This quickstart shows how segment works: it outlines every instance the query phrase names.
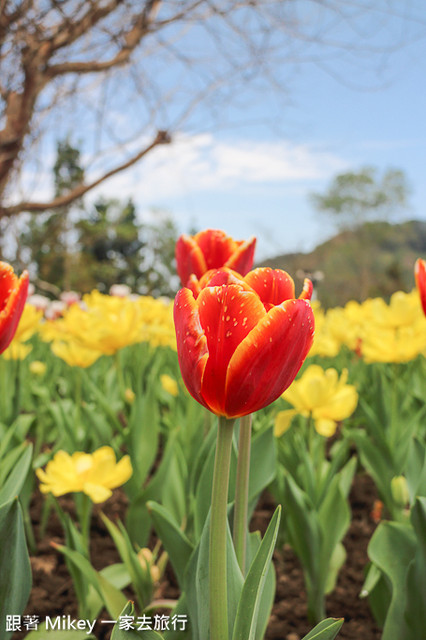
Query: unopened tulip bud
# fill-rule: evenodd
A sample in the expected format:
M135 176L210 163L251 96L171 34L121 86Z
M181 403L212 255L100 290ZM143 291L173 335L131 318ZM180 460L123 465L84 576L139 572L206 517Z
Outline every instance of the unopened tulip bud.
M391 479L391 491L393 499L399 507L404 508L408 504L409 500L409 493L408 489L407 482L404 476L398 476Z

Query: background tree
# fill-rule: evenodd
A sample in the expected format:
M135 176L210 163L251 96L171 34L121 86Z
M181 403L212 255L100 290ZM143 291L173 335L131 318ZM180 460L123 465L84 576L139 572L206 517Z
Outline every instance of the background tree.
M410 191L407 179L403 171L396 169L388 169L380 176L377 168L367 166L355 171L347 172L335 176L324 194L315 193L311 194L311 201L316 209L330 215L340 229L353 229L370 220L389 220L406 209Z
M46 212L37 217L30 217L18 244L21 248L26 247L29 254L28 263L32 263L37 277L36 283L39 288L49 291L52 285L60 290L69 290L75 287L77 275L75 270L76 246L78 237L74 229L74 224L81 214L82 200L76 200L71 204L60 207L52 212ZM84 181L84 171L81 165L81 155L79 149L71 145L69 140L57 142L56 160L53 167L53 181L55 197L60 197L78 187Z
M135 163L160 144L169 143L172 135L186 124L193 131L204 130L231 112L228 105L244 106L256 96L260 99L268 91L279 95L277 113L281 113L290 77L300 62L317 60L326 67L345 56L360 65L359 50L369 51L368 66L374 58L380 65L383 53L390 54L394 50L393 25L399 14L401 25L409 27L417 20L408 3L392 7L392 20L385 19L389 13L389 0L377 0L375 4L362 0L355 8L351 0L337 0L296 2L279 0L114 0L2 0L0 20L0 216L10 216L23 211L42 211L67 205L107 178ZM35 145L36 141L48 146L53 130L60 139L71 132L85 140L85 180L65 193L40 201L29 199L24 181L22 197L18 199L19 174L26 180L29 174L21 171L26 165L34 175L36 159L45 161L46 153ZM388 28L390 45L383 45L383 34ZM360 28L367 14L369 30ZM327 62L321 54L322 47L327 47ZM408 28L406 42L411 41Z
M130 201L125 204L116 200L99 200L88 214L77 223L76 227L79 232L79 290L88 291L95 287L106 293L112 284L126 284L135 292L140 294L174 296L179 284L175 268L174 249L178 234L177 230L173 222L165 212L157 211L155 215L156 222L151 224L138 222L135 205Z
M62 290L74 289L84 293L96 288L107 293L112 284L126 284L135 292L148 294L174 296L179 284L174 266L174 248L178 235L176 227L165 212L159 211L153 212L151 224L140 222L133 201L100 198L93 204L85 207L81 199L52 212L44 212L37 216L30 216L25 225L24 231L19 235L17 244L26 257L32 271L33 281L42 291L56 295ZM53 171L55 194L60 195L80 184L85 175L80 165L80 151L65 140L57 144L57 155Z
M387 169L381 176L375 167L364 167L356 171L340 174L335 177L324 194L311 194L311 200L316 208L332 217L341 231L356 229L360 241L356 253L349 250L349 245L345 248L346 260L352 264L353 275L358 283L357 298L363 300L370 294L375 250L383 241L384 227L373 224L373 221L388 221L408 207L409 188L407 179L403 171L396 169ZM394 280L398 281L400 274L394 273ZM395 270L395 262L391 268Z

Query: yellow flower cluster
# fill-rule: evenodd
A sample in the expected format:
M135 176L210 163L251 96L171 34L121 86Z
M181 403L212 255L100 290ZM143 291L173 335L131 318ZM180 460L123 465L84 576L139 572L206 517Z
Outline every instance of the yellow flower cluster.
M71 455L64 451L58 451L53 458L47 465L45 470L39 468L36 472L37 476L41 483L40 490L44 493L51 493L55 496L60 496L70 492L82 492L89 496L94 503L105 502L112 494L112 489L122 485L132 476L132 468L129 456L124 456L117 464L115 454L112 448L107 445L98 449L92 454L81 452L75 452Z
M298 414L313 418L316 431L321 435L328 437L332 436L335 432L338 422L350 416L354 411L358 402L358 394L354 386L347 384L348 370L344 370L339 378L338 372L333 368L325 370L318 365L310 365L299 379L295 380L284 393L282 397L290 403L295 408L279 412L276 417L274 434L279 437L289 428L293 417Z
M18 360L22 360L32 351L32 346L25 343L40 329L43 311L38 311L33 305L26 304L13 339L9 346L3 353L3 357L7 359Z
M369 299L361 304L354 301L348 302L345 307L331 309L325 312L318 306L313 306L315 315L316 333L313 346L309 354L311 356L316 355L334 357L343 345L359 353L366 362L406 362L426 352L426 324L417 292L406 293L399 291L392 295L388 305L382 298Z
M52 351L72 366L88 367L102 355L112 355L123 347L141 342L148 342L155 347L161 345L176 347L172 313L172 303L145 296L135 298L110 296L94 291L84 296L82 306L75 304L69 307L61 318L46 323L42 326L41 333L43 339L52 342Z

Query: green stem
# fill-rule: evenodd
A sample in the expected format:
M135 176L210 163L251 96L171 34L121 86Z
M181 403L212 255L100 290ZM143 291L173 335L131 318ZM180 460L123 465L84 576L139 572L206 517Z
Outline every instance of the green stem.
M124 399L125 395L125 383L122 362L122 357L121 350L117 350L115 354L115 364L116 368L118 385L120 393L121 399Z
M315 429L314 424L311 413L307 419L308 445L308 449L312 462L314 462L315 452Z
M247 531L248 502L249 484L250 459L251 443L251 429L252 417L250 415L240 418L238 454L234 514L233 538L237 561L244 576L245 573L245 566Z
M75 393L75 409L74 418L76 433L80 434L81 429L80 420L81 411L82 393L82 369L79 367L74 367L74 371Z
M227 539L227 503L234 420L229 420L220 416L219 421L213 480L209 549L209 578L210 600L210 640L228 640L227 573L226 545Z
M87 551L87 557L90 558L90 527L92 511L92 503L91 499L84 492L81 496L81 504L80 523L82 536L85 547Z

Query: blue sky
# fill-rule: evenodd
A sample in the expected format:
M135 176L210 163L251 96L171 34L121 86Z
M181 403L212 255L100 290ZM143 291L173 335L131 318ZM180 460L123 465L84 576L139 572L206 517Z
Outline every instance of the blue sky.
M294 41L294 60L275 65L274 72L286 90L281 93L274 92L267 83L257 83L229 106L223 99L220 114L212 126L202 110L175 134L173 144L156 149L143 162L103 184L89 197L108 196L134 199L143 219L150 220L152 208L168 211L183 233L191 228L222 228L239 240L254 235L258 238L257 260L287 252L308 251L334 233L334 227L328 218L315 212L309 200L310 192L323 191L336 173L371 165L382 171L390 167L403 169L412 188L408 218L426 219L426 88L426 6L423 0L377 0L390 10L377 17L374 7L362 12L361 19L343 21L334 31L327 16L321 23L329 38L356 43L358 38L367 42L364 48L327 48L311 42ZM302 20L316 3L306 0L299 0L295 5ZM353 13L358 7L372 5L366 0L346 0L340 5ZM195 50L201 46L196 32L188 36ZM315 14L309 13L308 28L315 34Z
M335 231L326 216L316 214L308 198L311 191L323 191L336 173L372 164L382 171L390 167L399 168L405 171L412 189L408 218L426 219L426 88L426 37L415 37L406 26L401 38L402 46L395 46L394 52L360 60L351 51L339 61L335 56L329 61L325 52L316 51L319 60L331 68L332 74L313 63L295 65L288 74L288 96L278 96L272 92L252 95L243 109L231 108L227 114L228 121L239 123L234 128L222 122L216 129L190 131L177 136L174 145L162 148L133 170L99 189L103 192L125 192L133 196L143 212L154 206L168 210L184 232L193 224L198 228L221 227L238 239L254 235L258 237L258 259L286 252L311 249ZM415 34L421 33L423 27L415 26ZM426 5L422 15L426 22Z

